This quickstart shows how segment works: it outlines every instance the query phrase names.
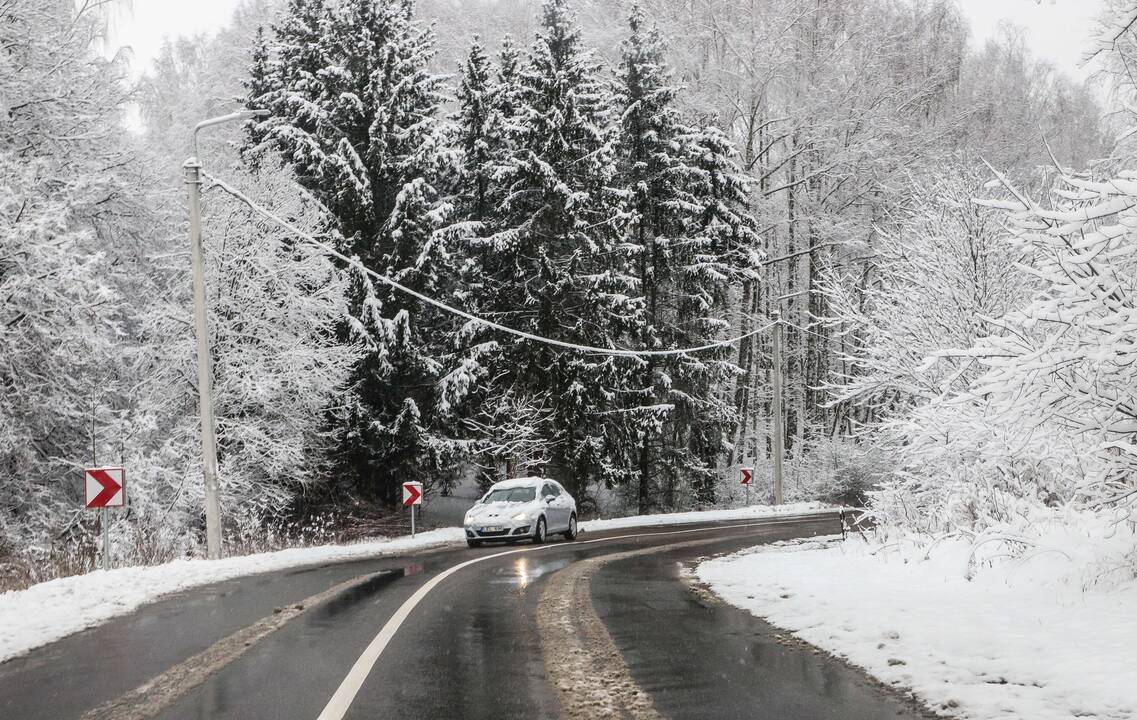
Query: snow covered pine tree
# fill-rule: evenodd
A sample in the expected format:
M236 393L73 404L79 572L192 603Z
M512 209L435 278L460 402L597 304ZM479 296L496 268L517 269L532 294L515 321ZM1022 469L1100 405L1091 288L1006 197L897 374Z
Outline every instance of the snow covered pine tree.
M629 340L636 347L663 349L701 346L721 337L730 324L725 320L729 284L745 275L755 279L756 238L745 215L736 212L745 202L746 183L740 183L725 138L718 144L713 131L690 128L681 117L659 33L646 27L640 6L634 6L629 19L630 36L624 41L618 74L616 106L620 112L619 183L625 190L631 221L623 248L633 256L642 302ZM634 390L624 397L631 434L637 441L627 464L638 469L634 502L640 514L675 504L679 490L692 491L698 503L713 503L717 461L726 449L727 433L736 418L722 391L738 368L728 360L729 347L713 351L639 360Z
M268 46L273 58L260 81L268 90L249 103L268 108L272 116L250 127L250 152L273 150L333 216L345 251L358 257L364 265L434 297L445 297L453 274L440 235L449 207L440 201L434 185L445 157L438 121L442 80L428 72L434 33L413 23L414 0L375 3L371 0L291 0ZM431 485L454 480L452 468L462 445L453 439L453 401L441 403L440 382L449 363L459 363L450 340L455 326L451 318L356 271L350 318L339 329L364 341L367 352L354 377L357 401L349 418L340 457L341 473L360 494L394 505L400 482L417 479Z
M574 17L564 0L548 0L543 7L541 27L515 89L510 87L513 72L511 48L506 46L499 86L490 92L503 125L506 149L494 170L498 195L469 243L475 250L469 262L480 264L472 274L483 278L476 305L484 316L514 327L561 340L602 347L618 347L631 331L629 320L640 311L626 253L617 252L625 219L619 191L614 187L615 135L610 111L611 99L598 62L583 48ZM496 394L504 404L521 402L539 428L531 445L548 456L547 472L561 480L579 498L592 483L619 484L628 478L621 445L628 442L623 424L611 410L632 376L628 360L557 349L529 342L503 339L489 375L499 385Z
M495 250L492 236L503 228L499 210L510 192L502 178L514 153L518 134L516 123L520 89L520 58L509 37L505 38L496 72L477 36L460 70L457 96L460 106L454 118L453 138L457 159L450 189L455 207L455 223L447 230L463 254L455 298L467 312L480 316L495 316L495 285L490 280L515 272ZM473 438L471 460L479 468L477 478L481 486L516 475L539 472L548 458L547 442L540 432L542 415L548 415L547 391L529 392L511 383L492 369L503 366L502 343L511 341L471 321L459 331L459 341L471 344L470 358L444 379L444 396L470 394L463 413L464 431Z

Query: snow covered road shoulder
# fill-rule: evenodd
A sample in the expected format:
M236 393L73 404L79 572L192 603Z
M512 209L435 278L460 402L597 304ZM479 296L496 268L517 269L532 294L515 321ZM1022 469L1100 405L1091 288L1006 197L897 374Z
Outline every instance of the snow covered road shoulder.
M1116 719L1137 719L1137 582L1085 589L1066 572L1074 559L1064 552L1040 553L1029 559L984 569L967 581L971 544L955 540L937 545L874 545L859 539L826 539L769 546L701 563L696 576L727 601L792 632L805 641L850 661L889 685L909 690L936 712L960 718L1052 720L1085 717Z

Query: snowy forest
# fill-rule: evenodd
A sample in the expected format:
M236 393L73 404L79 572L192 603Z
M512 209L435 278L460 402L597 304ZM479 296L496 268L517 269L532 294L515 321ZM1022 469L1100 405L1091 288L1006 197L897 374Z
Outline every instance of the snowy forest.
M1089 83L1069 78L1030 53L1016 26L976 45L954 0L243 0L221 33L167 43L154 65L132 75L129 50L107 48L107 2L0 0L0 589L94 567L97 514L83 510L82 468L110 464L128 467L130 506L111 525L120 563L150 563L203 554L205 532L184 163L194 153L203 167L203 230L225 540L230 552L360 536L395 518L400 483L417 479L435 496L459 483L537 474L559 479L591 517L739 504L738 467L754 466L759 482L751 502L769 502L774 321L782 327L787 498L864 505L880 525L923 534L961 534L1023 552L1038 522L1137 522L1137 80L1137 9L1113 0L1085 54L1095 73ZM261 117L190 134L198 121L243 109L267 110Z

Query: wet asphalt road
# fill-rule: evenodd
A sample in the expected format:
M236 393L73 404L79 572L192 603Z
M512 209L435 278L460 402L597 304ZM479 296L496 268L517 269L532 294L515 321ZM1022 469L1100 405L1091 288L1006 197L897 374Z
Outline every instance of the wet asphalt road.
M151 716L169 719L316 719L359 656L400 605L437 574L461 562L514 549L526 550L480 561L443 580L414 608L367 676L346 718L557 718L571 710L573 693L559 693L546 673L536 610L542 591L558 571L581 559L659 548L601 565L591 581L591 601L636 684L650 695L658 713L667 718L745 718L779 720L923 718L922 714L841 664L803 648L777 644L771 628L756 618L697 593L679 576L682 562L776 540L840 532L835 516L763 523L721 523L583 534L577 543L552 542L543 546L452 548L404 557L361 561L248 577L182 593L0 665L0 718L69 720L111 701L244 627L345 580L374 573L372 579L296 616Z

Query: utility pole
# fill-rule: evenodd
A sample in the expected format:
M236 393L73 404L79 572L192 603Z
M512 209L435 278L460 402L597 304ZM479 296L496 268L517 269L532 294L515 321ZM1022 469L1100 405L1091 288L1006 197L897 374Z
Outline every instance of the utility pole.
M186 161L183 167L189 196L189 215L195 321L197 367L206 524L207 559L217 559L221 558L221 524L218 491L216 440L212 401L211 359L206 301L201 230L200 196L201 186L200 172L201 166L195 156Z
M783 476L784 432L783 423L782 330L781 315L779 311L772 311L771 316L773 321L772 336L772 372L773 396L772 400L773 442L773 471L774 503L779 506L783 501Z
M197 124L194 128L192 138L193 156L186 160L183 166L188 193L189 224L192 266L199 402L206 525L207 559L220 559L222 551L221 513L219 503L217 454L215 428L212 400L211 363L204 271L201 226L201 164L198 157L197 134L203 128L227 122L263 116L269 113L265 110L249 110L209 119Z

